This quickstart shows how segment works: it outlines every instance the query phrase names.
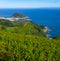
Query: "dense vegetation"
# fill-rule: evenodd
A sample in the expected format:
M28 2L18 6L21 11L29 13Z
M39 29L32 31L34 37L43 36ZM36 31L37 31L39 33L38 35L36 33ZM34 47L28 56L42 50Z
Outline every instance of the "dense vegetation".
M17 12L15 13L10 17L12 17L15 18L13 17L18 18L25 18L26 16L20 13Z
M17 22L13 22L6 20L0 20L0 61L60 61L60 48L59 50L60 46L60 39L55 37L56 38L50 39L46 37L46 33L43 32L42 26L39 26L35 24L30 21L25 21Z
M6 28L6 32L18 33L23 34L36 35L44 36L45 38L46 34L43 30L42 27L43 26L39 26L30 21L25 20L27 21L14 22L16 21L12 22L7 20L2 20L1 18L0 23L0 29L1 27L4 28L5 27Z

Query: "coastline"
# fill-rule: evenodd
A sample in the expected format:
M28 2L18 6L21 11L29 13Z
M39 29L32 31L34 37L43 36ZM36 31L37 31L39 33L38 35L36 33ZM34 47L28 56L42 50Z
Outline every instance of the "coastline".
M43 30L45 33L52 31L46 26L45 27Z
M44 30L43 28L43 30L46 34L46 35L49 39L51 35L48 33L51 32L51 28L50 30L46 25Z

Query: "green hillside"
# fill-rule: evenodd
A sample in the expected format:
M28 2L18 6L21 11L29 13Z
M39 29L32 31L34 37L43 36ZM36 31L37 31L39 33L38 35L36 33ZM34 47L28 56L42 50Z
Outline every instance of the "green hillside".
M17 22L13 22L6 20L2 20L1 18L0 23L0 61L60 61L60 39L58 38L54 39L56 38L50 39L46 37L46 33L43 31L44 27L45 26L41 27L43 26L39 26L30 21L25 21Z
M20 13L17 12L15 13L10 17L12 17L15 18L13 17L18 18L25 18L26 16Z
M42 27L37 25L30 21L26 21L28 20L24 21L17 22L13 22L6 20L0 20L0 24L2 28L2 26L5 27L6 27L6 32L10 32L23 34L29 35L27 34L32 35L37 35L46 37L46 33L43 31Z

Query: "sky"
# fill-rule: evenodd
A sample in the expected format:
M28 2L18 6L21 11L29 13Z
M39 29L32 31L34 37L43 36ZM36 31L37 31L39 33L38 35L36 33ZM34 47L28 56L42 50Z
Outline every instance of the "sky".
M49 7L47 8L52 7L60 7L60 0L0 0L0 8L40 8Z

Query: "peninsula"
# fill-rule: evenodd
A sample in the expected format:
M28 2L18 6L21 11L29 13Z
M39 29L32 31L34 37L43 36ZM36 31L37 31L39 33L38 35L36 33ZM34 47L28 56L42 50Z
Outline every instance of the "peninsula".
M2 17L0 17L0 19L3 19L11 21L16 21L27 20L32 20L30 18L22 14L18 13L14 13L13 15L8 18Z

